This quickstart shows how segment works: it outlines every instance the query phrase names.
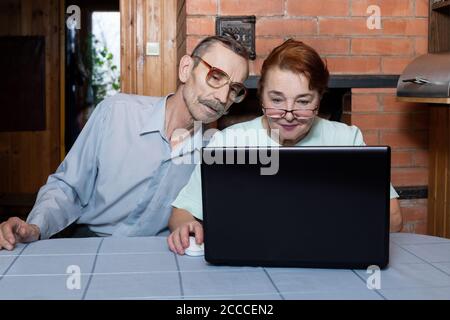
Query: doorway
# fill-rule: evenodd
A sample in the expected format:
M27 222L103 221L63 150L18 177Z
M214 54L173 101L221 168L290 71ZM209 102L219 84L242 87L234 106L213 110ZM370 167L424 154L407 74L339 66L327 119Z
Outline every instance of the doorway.
M65 66L64 70L65 84L64 91L65 95L64 102L65 107L64 114L64 144L65 154L69 151L96 106L104 99L115 94L120 91L120 0L72 0L65 2L64 8L71 6L78 6L80 16L79 25L66 26L65 31ZM66 13L66 21L72 15Z

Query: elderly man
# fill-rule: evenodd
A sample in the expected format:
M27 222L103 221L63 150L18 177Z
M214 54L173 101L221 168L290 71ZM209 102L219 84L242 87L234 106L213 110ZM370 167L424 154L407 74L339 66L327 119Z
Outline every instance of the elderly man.
M183 186L187 183L195 164L191 161L201 148L203 140L201 126L195 126L193 122L211 123L226 113L232 104L242 101L246 93L243 83L248 76L248 56L244 47L231 38L213 36L204 39L194 50L191 56L186 55L181 58L179 68L179 79L181 83L174 94L164 97L149 97L120 94L105 100L98 105L76 142L57 170L40 190L35 204L26 222L14 217L0 225L0 249L12 250L17 242L31 242L40 239L47 239L73 223L78 225L77 236L144 236L155 235L166 229L171 211L171 204Z

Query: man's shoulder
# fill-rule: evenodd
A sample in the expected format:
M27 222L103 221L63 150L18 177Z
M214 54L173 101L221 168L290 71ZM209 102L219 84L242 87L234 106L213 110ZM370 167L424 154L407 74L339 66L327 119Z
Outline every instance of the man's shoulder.
M98 116L104 119L104 121L115 128L123 128L127 130L141 130L146 124L151 119L157 114L159 114L164 111L160 109L164 106L164 101L165 97L155 97L126 94L120 93L105 99L96 107Z
M142 108L147 108L152 107L158 104L165 97L156 97L136 95L120 93L116 94L116 95L105 98L101 103L101 105L107 108L117 108L126 107L131 109Z
M160 111L159 107L164 105L164 101L165 97L155 97L135 95L120 93L105 99L96 107L108 118L110 122L118 122L123 123L127 121L127 120L140 123L145 119L147 119L156 112Z

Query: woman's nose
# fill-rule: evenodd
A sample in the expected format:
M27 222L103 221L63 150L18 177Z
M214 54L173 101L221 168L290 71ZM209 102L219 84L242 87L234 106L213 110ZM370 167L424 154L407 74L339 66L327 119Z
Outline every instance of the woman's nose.
M291 120L292 122L295 118L292 112L290 110L288 111L287 112L285 116L285 119L290 122Z

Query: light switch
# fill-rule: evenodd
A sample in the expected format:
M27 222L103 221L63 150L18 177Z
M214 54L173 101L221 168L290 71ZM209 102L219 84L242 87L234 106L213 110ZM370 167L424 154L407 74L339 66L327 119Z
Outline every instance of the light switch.
M160 54L160 46L159 42L148 42L146 46L146 55L151 56L159 56Z

